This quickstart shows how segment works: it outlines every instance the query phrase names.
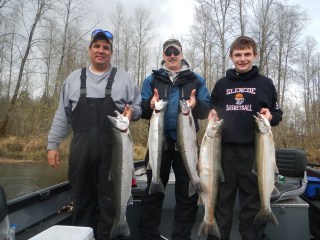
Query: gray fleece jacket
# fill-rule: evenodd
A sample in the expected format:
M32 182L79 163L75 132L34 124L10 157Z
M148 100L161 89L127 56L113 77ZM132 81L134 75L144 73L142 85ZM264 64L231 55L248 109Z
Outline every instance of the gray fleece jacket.
M48 142L47 149L58 149L61 142L67 136L71 119L71 112L75 108L80 97L80 81L81 69L77 69L68 76L64 82L62 87L59 105L56 113L54 117L52 125L48 135ZM125 105L128 104L134 109L131 120L135 121L139 119L142 113L141 106L141 95L139 90L133 79L129 75L128 73L118 68L117 70L112 88L111 96L117 106L120 110L124 110ZM105 98L105 89L107 84L107 80L110 74L111 70L100 76L92 73L87 66L87 77L86 83L87 91L87 97L94 98Z

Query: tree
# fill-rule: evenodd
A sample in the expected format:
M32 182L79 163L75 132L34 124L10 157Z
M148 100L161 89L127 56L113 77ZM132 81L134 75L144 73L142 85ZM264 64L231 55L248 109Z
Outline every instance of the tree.
M206 80L208 88L210 89L214 86L214 81L216 78L217 71L219 64L216 60L218 59L217 47L216 41L218 40L214 31L212 31L213 27L212 12L212 7L207 2L203 1L199 1L195 9L195 14L194 23L191 28L191 35L190 37L191 41L190 46L195 47L188 52L192 53L189 58L193 61L194 68L199 68L201 74Z
M14 93L9 105L8 109L3 122L2 123L0 127L0 136L3 136L6 132L7 127L10 119L10 115L14 109L19 92L22 81L23 75L25 69L25 65L27 61L33 43L33 39L35 32L36 28L38 24L42 18L44 16L45 12L49 10L51 6L51 1L43 0L35 0L28 2L30 3L30 7L34 10L34 16L33 22L31 22L30 30L26 29L28 32L27 38L28 38L24 53L22 56L18 77ZM25 9L24 5L21 5L20 14L24 15L23 14L24 11L28 11L29 10ZM28 26L28 22L24 21L25 26Z
M267 67L268 61L267 61L274 46L275 42L274 31L275 33L275 26L277 26L276 21L277 20L274 14L274 10L273 8L274 4L274 0L259 0L255 1L251 0L252 2L254 18L253 19L253 32L255 37L258 41L259 49L259 64L260 72L268 76L268 69Z
M213 31L217 38L217 43L219 47L219 51L218 53L220 61L221 59L220 66L221 71L220 74L221 76L225 74L226 70L227 60L227 38L231 35L233 23L231 9L232 0L205 0L204 2L211 7L212 11L212 23L211 28L212 26Z
M84 14L83 7L83 0L62 0L62 4L63 8L59 11L61 12L65 11L65 15L62 15L63 19L63 30L61 40L61 47L59 51L60 55L60 60L59 60L57 73L55 81L53 96L58 96L60 91L63 80L66 76L71 70L70 68L66 68L66 55L67 57L70 50L67 45L73 46L82 36L75 39L71 37L72 35L71 29L73 24L77 26L78 21L83 18ZM70 43L71 39L75 42ZM73 31L76 32L76 26ZM59 5L61 8L61 1Z
M112 32L114 36L113 47L113 61L117 67L122 67L122 60L120 52L122 48L121 43L121 39L123 36L122 27L124 24L125 19L124 8L121 2L118 2L116 6L116 10L112 13L110 18L113 26L112 28Z
M44 46L39 46L40 51L42 54L42 59L43 63L45 66L43 74L45 75L44 80L44 91L42 95L42 99L46 102L49 100L51 92L50 89L52 75L54 75L54 71L53 66L57 63L58 55L58 51L55 51L58 49L58 45L55 39L56 34L58 31L56 24L56 23L57 22L50 19L47 22L47 26L43 34L45 39L47 39L43 45Z
M140 87L145 76L145 64L149 61L146 59L147 55L146 50L149 48L152 37L152 33L153 23L150 19L150 12L144 6L140 6L135 9L132 21L132 27L136 30L132 32L132 40L135 44L133 46L135 53L134 78L135 77L138 86Z
M319 66L315 65L320 61L317 59L318 55L316 51L316 40L312 37L308 36L305 40L304 47L301 52L300 61L300 77L303 88L303 100L305 115L305 123L303 127L305 134L305 138L306 146L312 150L319 149L320 143L313 140L319 137L320 134L319 129L319 114L318 110L319 106L319 96L315 93L317 93L318 86Z
M240 31L240 35L243 36L244 36L246 32L246 28L248 20L247 17L248 17L246 13L246 8L243 7L247 4L246 0L236 0L235 7L236 11L238 14L238 19L237 21L239 25Z
M277 54L276 58L277 64L277 83L279 98L279 102L282 107L284 104L285 94L287 87L287 81L290 74L293 70L290 66L294 63L293 59L295 52L298 52L298 37L301 33L303 26L303 17L305 13L300 12L298 6L287 6L279 3L276 9L275 13L278 19L277 26L275 34L277 45L275 48Z

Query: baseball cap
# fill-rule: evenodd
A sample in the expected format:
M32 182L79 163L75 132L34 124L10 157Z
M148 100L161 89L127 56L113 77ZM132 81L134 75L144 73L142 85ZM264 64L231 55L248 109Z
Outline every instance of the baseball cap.
M177 49L177 50L181 52L182 50L182 46L180 42L176 39L170 39L166 41L163 45L163 52L165 52L169 47L173 47Z
M91 46L93 42L94 42L99 39L104 38L112 45L113 41L113 36L111 32L105 30L99 29L97 29L93 31L91 36L90 45Z

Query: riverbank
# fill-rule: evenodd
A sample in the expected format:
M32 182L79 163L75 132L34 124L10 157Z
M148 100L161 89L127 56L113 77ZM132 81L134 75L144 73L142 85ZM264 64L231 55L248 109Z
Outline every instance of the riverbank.
M46 147L47 135L40 135L36 136L21 137L13 136L9 136L0 138L0 164L19 164L42 163L47 164L46 157ZM134 160L138 160L145 159L147 148L147 143L134 144ZM320 150L316 149L309 150L305 149L308 159L308 163L320 164ZM71 135L60 144L61 157L62 155L62 161L67 161L69 152L69 146L71 139ZM141 129L133 129L137 131Z
M21 137L11 136L0 138L0 164L12 164L43 163L47 163L46 158L46 147L47 136L37 136ZM140 160L145 158L146 150L146 145L138 144L134 144L134 160ZM70 136L60 144L60 149L63 162L68 159L69 149L69 145L71 140Z
M36 164L34 163L38 164L42 162L38 161L28 160L19 159L21 160L12 159L4 158L0 158L0 164L5 164L16 165L20 164L18 165L25 164Z

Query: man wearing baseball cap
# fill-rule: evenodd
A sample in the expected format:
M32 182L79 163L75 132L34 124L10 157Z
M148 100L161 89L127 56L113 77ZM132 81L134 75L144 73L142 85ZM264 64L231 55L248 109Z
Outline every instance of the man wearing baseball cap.
M74 204L72 225L79 226L88 226L94 228L95 240L102 240L111 239L110 235L115 216L115 209L113 187L112 181L108 178L111 166L112 145L112 128L107 116L115 116L115 110L119 111L124 116L133 121L138 120L141 114L141 96L139 90L134 81L125 71L116 68L111 65L113 50L113 35L108 31L97 29L92 32L88 51L91 64L87 67L75 70L65 80L62 87L59 105L48 136L47 159L50 166L57 169L60 163L60 155L59 146L61 142L68 134L68 126L72 125L73 137L70 148L68 178L72 187ZM118 235L125 235L125 232L119 231ZM117 236L117 239L122 239L122 236Z
M166 41L163 45L163 52L167 52L165 51L170 47L172 47L176 49L181 52L182 52L182 48L181 44L178 40L174 39L170 39Z
M150 119L155 108L155 103L161 100L168 101L166 109L164 122L165 146L163 150L161 162L160 178L164 189L168 181L171 168L173 169L175 176L175 194L176 200L175 213L171 238L173 240L186 240L191 239L191 230L196 220L198 195L197 192L189 197L189 176L183 162L181 154L177 146L177 120L179 112L179 104L180 100L185 99L192 110L192 113L196 127L196 132L199 129L198 120L207 118L210 108L210 99L208 90L204 78L198 74L190 70L190 66L184 58L180 41L176 39L169 39L163 45L163 59L161 68L155 71L144 80L142 88L142 118ZM161 220L162 206L165 195L160 191L151 191L151 193L147 190L142 203L141 217L139 226L141 231L142 239L154 240L163 239L160 234L159 227ZM148 184L149 189L152 177L152 170L147 170ZM146 166L148 161L146 157Z

